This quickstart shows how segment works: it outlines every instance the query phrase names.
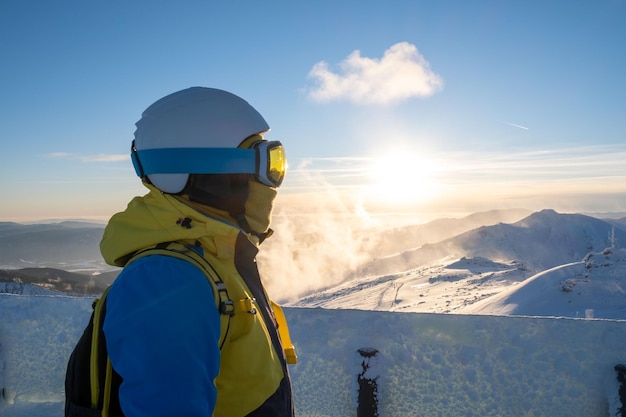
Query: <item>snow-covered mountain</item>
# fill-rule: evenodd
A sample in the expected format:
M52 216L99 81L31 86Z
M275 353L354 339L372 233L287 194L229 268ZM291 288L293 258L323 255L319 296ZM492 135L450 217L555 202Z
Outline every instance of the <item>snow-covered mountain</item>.
M418 248L407 250L397 255L374 259L360 268L354 275L378 275L408 270L420 266L437 264L443 259L456 259L464 256L482 257L496 261L515 261L536 272L566 263L580 261L589 252L602 250L610 246L613 226L605 221L579 214L559 214L552 210L542 210L512 224L501 223L491 226L482 226L437 243L426 244ZM614 239L618 242L626 242L626 231L620 228L614 228Z
M525 209L509 209L507 210L493 210L478 212L458 218L439 218L423 224L406 225L401 227L396 227L379 231L365 230L356 234L356 238L368 241L371 249L377 258L385 257L417 248L429 243L436 243L480 227L495 225L501 223L512 223L529 216L532 212Z
M409 312L435 312L439 313L553 315L571 317L583 317L587 316L626 319L626 256L619 243L626 242L626 231L603 220L580 214L559 214L552 210L543 210L514 223L483 226L437 243L429 244L391 256L372 260L361 267L353 278L334 286L314 292L288 305L305 307L348 308ZM540 286L543 291L533 291Z

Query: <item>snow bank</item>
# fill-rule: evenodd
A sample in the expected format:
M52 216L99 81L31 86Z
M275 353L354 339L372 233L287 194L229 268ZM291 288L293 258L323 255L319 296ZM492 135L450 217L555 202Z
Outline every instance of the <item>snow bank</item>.
M626 323L617 321L542 318L392 313L348 310L325 310L289 309L288 314L302 362L293 369L298 408L301 416L341 416L354 415L354 405L347 387L354 383L355 371L351 362L358 347L371 346L379 349L382 375L378 382L382 394L380 406L383 416L606 416L609 393L615 392L613 365L626 359Z
M300 362L291 367L298 417L356 415L355 395L358 361L357 348L374 347L379 350L378 362L381 416L564 416L571 417L607 416L610 398L616 393L613 365L626 361L626 322L614 320L481 316L370 311L289 308L285 310ZM5 399L0 400L0 414L4 417L60 417L63 411L63 381L68 356L89 318L92 300L87 298L6 295L0 295L0 359L4 365L0 374Z
M93 299L56 296L35 296L8 294L0 294L0 381L4 382L0 407L0 413L3 417L16 416L32 417L61 416L64 397L64 385L65 369L71 350L88 322ZM36 410L46 410L50 411L41 414Z

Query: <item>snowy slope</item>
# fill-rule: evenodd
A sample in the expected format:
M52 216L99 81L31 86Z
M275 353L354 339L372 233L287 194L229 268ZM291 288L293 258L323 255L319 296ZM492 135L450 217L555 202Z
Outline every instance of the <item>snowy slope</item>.
M591 254L582 261L556 267L540 273L489 298L460 310L460 313L512 315L542 315L572 317L590 317L626 319L626 249L613 250Z
M483 258L462 258L444 265L433 266L385 276L355 279L324 291L317 292L291 305L304 307L343 308L405 312L546 316L569 317L575 318L588 317L626 320L626 248L589 254L584 260L558 266L529 277L530 271L514 262L508 263L496 262Z
M452 238L395 256L373 261L363 269L362 274L341 284L317 291L287 304L302 307L346 308L406 312L488 314L552 315L570 317L592 317L626 319L626 261L623 249L619 249L620 242L626 242L626 233L620 229L613 229L610 223L583 215L563 215L550 210L545 210L513 224L501 224L479 228ZM617 245L616 249L604 252L611 245Z

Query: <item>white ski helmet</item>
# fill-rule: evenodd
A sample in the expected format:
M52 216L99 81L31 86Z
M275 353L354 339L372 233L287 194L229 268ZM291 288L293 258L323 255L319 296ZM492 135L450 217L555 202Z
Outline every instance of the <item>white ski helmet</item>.
M165 193L177 193L183 190L191 173L202 174L225 173L216 167L214 172L201 151L208 148L234 149L250 136L267 132L270 128L262 116L247 102L234 94L219 89L200 87L192 87L169 95L155 102L144 111L141 118L136 124L135 137L132 148L132 162L139 177L147 176L152 184ZM220 160L210 161L222 166L229 163L221 155ZM163 168L160 173L158 168L164 164L175 165L175 168ZM158 152L140 152L148 150L164 150L157 159ZM146 172L144 166L156 167Z

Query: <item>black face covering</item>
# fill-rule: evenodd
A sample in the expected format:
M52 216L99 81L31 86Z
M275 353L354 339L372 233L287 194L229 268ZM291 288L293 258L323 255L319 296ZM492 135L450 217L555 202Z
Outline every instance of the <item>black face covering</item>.
M259 243L271 234L270 223L274 200L277 194L276 188L270 187L257 182L246 174L192 174L184 190L180 194L191 202L199 204L198 210L207 214L211 208L228 213L228 216L246 232L257 237Z
M245 214L245 206L248 196L248 174L191 174L187 185L181 194L186 194L191 201L204 205L228 212L235 220Z

